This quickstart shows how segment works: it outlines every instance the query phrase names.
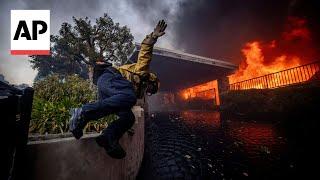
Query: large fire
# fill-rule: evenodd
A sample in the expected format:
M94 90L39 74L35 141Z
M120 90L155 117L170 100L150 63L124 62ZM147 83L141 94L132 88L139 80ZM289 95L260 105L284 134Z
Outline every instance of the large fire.
M217 95L218 93L218 87L217 80L214 80L203 84L198 85L185 89L184 89L179 93L181 97L185 100L193 99L194 98L206 100L210 100L212 99L216 101L216 105L220 105L219 98Z
M317 54L315 46L312 40L311 33L307 27L307 21L304 19L296 17L288 17L286 25L284 26L284 30L281 36L278 40L273 40L269 42L254 41L246 43L245 47L241 50L245 58L240 64L239 68L233 75L229 76L229 84L235 83L272 73L309 63L316 60ZM270 81L279 81L276 77L272 77L267 80ZM287 82L293 79L286 79ZM304 81L308 80L307 77ZM263 88L261 85L259 88Z
M241 89L246 89L257 88L261 89L266 88L273 88L306 81L312 78L319 70L319 63L312 65L301 66L315 61L319 54L316 50L314 42L312 40L312 35L307 26L307 22L305 19L297 17L288 17L284 30L278 39L267 42L257 41L247 42L242 51L245 58L240 64L239 69L233 74L229 76L230 89L234 90ZM218 92L218 85L216 80L191 87L180 91L180 96L185 100L194 99L194 98L207 100L212 99L216 99L217 105L220 103ZM268 75L262 78L256 78L266 75ZM302 66L299 68L294 68L294 67Z

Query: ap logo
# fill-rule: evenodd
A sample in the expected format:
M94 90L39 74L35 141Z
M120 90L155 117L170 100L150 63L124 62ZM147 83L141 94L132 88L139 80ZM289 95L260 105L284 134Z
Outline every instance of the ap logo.
M11 10L11 55L50 55L50 10Z

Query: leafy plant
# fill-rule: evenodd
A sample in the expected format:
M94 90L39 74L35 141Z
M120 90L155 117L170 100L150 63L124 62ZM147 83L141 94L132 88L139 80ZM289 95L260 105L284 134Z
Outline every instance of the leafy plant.
M70 117L69 112L70 108L75 107L79 107L83 104L95 100L96 95L96 91L92 89L88 80L85 80L76 75L68 76L61 76L55 74L47 77L46 78L35 83L34 86L35 91L33 105L32 116L30 128L30 132L43 134L48 133L63 133L69 131L69 119ZM117 117L113 115L108 117L91 122L86 126L85 131L96 131L98 132L105 128L106 124Z

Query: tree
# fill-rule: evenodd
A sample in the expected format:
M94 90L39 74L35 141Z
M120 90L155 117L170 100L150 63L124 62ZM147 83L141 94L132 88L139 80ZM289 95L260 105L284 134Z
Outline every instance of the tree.
M97 18L93 26L88 17L82 18L77 18L73 17L74 26L66 22L62 24L58 35L51 36L51 56L31 56L32 67L38 70L38 75L35 80L40 79L48 75L55 73L62 75L66 75L77 74L83 78L92 80L94 63L99 60L104 59L115 65L121 65L127 63L128 59L127 58L132 52L134 48L133 41L133 37L129 29L125 26L121 27L118 23L114 23L112 19L106 14L103 15L105 16Z

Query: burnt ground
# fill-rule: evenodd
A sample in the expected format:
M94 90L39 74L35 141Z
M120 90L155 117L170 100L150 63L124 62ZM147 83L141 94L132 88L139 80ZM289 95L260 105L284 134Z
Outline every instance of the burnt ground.
M279 123L273 120L264 122L248 119L244 119L221 118L219 112L189 111L177 112L155 113L146 120L145 153L143 162L137 179L294 179L305 172L303 168L305 161L299 161L300 156L289 143L284 131L279 127Z

